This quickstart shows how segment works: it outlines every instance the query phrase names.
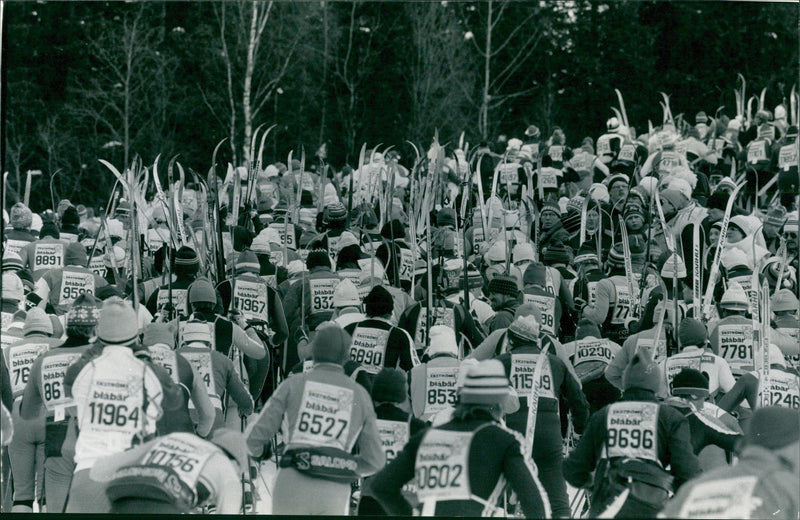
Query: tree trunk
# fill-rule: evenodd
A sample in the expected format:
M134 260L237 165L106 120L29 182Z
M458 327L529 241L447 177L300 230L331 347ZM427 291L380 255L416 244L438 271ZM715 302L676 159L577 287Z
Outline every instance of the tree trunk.
M329 43L328 14L327 1L322 1L323 19L323 61L322 84L321 90L322 100L321 118L320 126L319 139L320 147L325 141L325 133L327 110L328 103L326 94L327 90Z
M488 139L488 116L490 99L489 86L490 88L491 70L492 36L492 11L493 1L489 0L488 5L486 42L485 46L484 69L484 82L479 123L479 130L484 141Z
M243 117L244 131L242 147L244 163L248 167L252 159L249 155L249 145L251 140L253 123L251 99L252 79L253 74L258 32L257 33L258 17L258 2L254 0L252 6L251 20L247 52L247 57L243 91Z

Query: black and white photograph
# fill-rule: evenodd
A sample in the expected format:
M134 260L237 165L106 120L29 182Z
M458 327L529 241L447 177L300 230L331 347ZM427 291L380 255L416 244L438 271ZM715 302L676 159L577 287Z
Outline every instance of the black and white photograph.
M800 520L800 2L716 0L0 0L0 168L2 175L0 378L1 411L0 512L48 514L354 516L440 517L761 519Z

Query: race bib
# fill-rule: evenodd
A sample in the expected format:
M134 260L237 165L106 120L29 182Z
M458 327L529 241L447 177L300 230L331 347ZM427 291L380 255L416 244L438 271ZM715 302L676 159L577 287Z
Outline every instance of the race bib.
M614 307L610 323L613 325L622 325L626 323L631 315L631 300L627 285L615 285L617 299Z
M399 275L400 279L406 281L410 281L412 277L414 262L414 256L411 250L406 248L400 247L401 262Z
M770 382L770 401L772 406L778 406L787 408L800 409L800 393L798 376L787 372L774 370L770 372L769 384Z
M721 518L751 518L754 511L763 504L760 498L752 496L759 477L754 476L744 476L734 478L702 482L694 484L682 506L678 516L682 518L712 519Z
M387 464L394 459L407 443L410 437L409 423L402 421L393 421L377 419L377 426L381 444L386 456Z
M78 442L84 441L95 449L98 445L104 447L108 452L121 451L129 448L135 435L144 429L143 392L143 381L138 378L123 380L118 380L107 377L98 378L96 373L91 386L91 401L82 405L79 402L79 409L83 412L80 418L80 434Z
M485 237L483 229L481 225L477 225L479 226L472 228L474 229L472 237L473 251L474 254L478 254L480 250L480 245L485 241Z
M457 380L459 371L459 367L427 367L427 376L425 393L426 397L425 403L423 411L423 416L431 416L443 410L455 405L457 396Z
M596 340L577 340L575 346L574 365L576 366L586 362L601 362L605 364L609 364L613 357L612 350L606 341L601 338Z
M63 387L63 383L66 372L70 365L76 361L81 357L81 353L66 353L44 357L41 367L41 378L42 382L41 393L44 404L48 412L54 412L57 408L66 406L72 404L73 400L67 397Z
M188 290L186 289L172 289L172 300L174 309L182 316L186 316L186 301ZM169 303L169 293L168 289L160 288L157 297L157 309L161 310L167 307Z
M662 336L659 340L657 347L654 347L654 338L646 338L638 337L636 347L638 349L644 349L648 351L653 358L654 362L659 363L666 358L666 338Z
M10 326L13 321L14 314L9 312L1 312L2 319L0 329L2 332L6 332Z
M160 439L149 449L142 458L142 465L155 465L168 467L174 470L182 481L186 483L190 489L196 489L196 485L200 477L201 472L209 458L217 452L201 439L190 434L184 433L175 433Z
M262 283L238 279L234 281L234 288L233 307L243 316L245 320L251 320L256 319L263 320L267 320L267 286Z
M450 327L455 331L455 324L454 309L443 307L435 307L431 320L430 326L439 325L445 325ZM415 344L420 347L427 344L426 328L426 324L428 312L428 308L421 306L417 321L414 339Z
M719 356L726 360L730 366L732 371L736 375L741 374L753 367L754 363L752 339L752 325L748 324L723 324L718 326L719 352Z
M271 274L273 275L260 275L260 278L266 282L267 286L268 286L274 289L277 289L277 278L275 274Z
M680 161L678 155L674 152L665 151L661 153L661 158L659 164L659 171L666 170L670 170L675 168L680 165Z
M313 313L333 310L333 298L335 290L340 281L338 278L321 278L317 279L309 279L311 311Z
M351 389L313 381L306 380L296 422L289 442L314 446L327 446L349 451L348 438L351 425L354 402L354 393Z
M59 300L58 304L62 306L71 305L79 295L84 293L95 294L95 282L93 273L78 272L65 269L62 273L62 280Z
M39 344L31 343L7 348L7 357L9 374L12 392L15 396L22 393L28 381L31 367L36 359L49 348L48 344Z
M589 154L585 153L581 153L573 156L572 160L570 162L573 168L577 171L587 171L590 169L592 158Z
M295 250L296 248L295 233L294 226L290 224L287 226L282 223L274 223L267 226L271 229L275 230L278 234L281 240L281 245L286 244L287 248Z
M533 392L534 373L540 354L511 354L511 368L509 378L512 385L520 397L530 398ZM555 399L553 387L553 378L549 360L545 357L545 365L541 371L539 387L539 398L544 397Z
M222 410L222 400L216 391L215 378L214 378L212 361L210 352L193 352L185 351L180 353L192 366L203 381L212 404L214 408ZM189 410L194 407L191 400L189 403Z
M611 405L608 410L607 419L607 440L606 445L608 458L621 457L644 459L659 462L656 445L657 433L658 404L654 403L630 402L620 402Z
M680 141L682 142L677 143L675 147L675 152L679 155L685 158L687 153L688 145L689 144L684 141Z
M376 375L383 367L388 339L389 331L377 328L363 327L357 326L353 333L350 351L350 358L364 367L365 371Z
M597 142L597 151L598 155L611 155L610 139L601 137Z
M519 180L518 173L519 163L510 163L502 164L502 163L498 166L500 174L500 183L504 186L508 184L516 184Z
M535 303L541 311L541 329L542 331L551 335L555 335L555 298L544 295L539 295L524 293L524 303Z
M789 170L792 167L797 167L798 163L797 148L795 144L780 147L778 162L779 168L785 171Z
M34 249L33 272L44 269L63 268L63 260L64 246L60 243L37 243Z
M632 144L628 144L622 146L618 155L618 160L633 162L635 161L635 154L636 150L635 146L631 145Z
M8 239L5 246L5 252L8 253L18 254L21 249L29 243L28 241Z
M106 272L105 259L105 255L101 255L97 256L93 256L89 263L89 270L93 273L99 276L104 276Z
M157 344L149 346L147 350L148 350L151 360L156 364L164 368L171 378L176 384L180 382L178 376L177 361L176 357L178 354L166 345Z
M547 172L541 171L539 181L543 189L558 189L558 176L555 171Z
M747 163L755 163L767 160L767 156L766 141L758 140L750 143L747 148Z
M362 271L358 270L344 269L345 270L336 271L337 275L343 280L349 280L357 287L359 286L363 275Z
M548 150L548 154L551 158L554 163L562 162L563 158L563 146L551 146Z
M415 462L415 483L417 487L417 496L420 502L444 500L470 500L472 495L469 480L469 471L468 462L470 447L475 432L460 432L430 429L425 435L418 449Z

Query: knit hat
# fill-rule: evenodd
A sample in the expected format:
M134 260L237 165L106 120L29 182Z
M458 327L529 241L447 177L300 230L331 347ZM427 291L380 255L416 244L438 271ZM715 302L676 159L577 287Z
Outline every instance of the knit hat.
M506 241L495 241L491 246L487 252L484 257L486 263L503 262L506 260L507 251L506 250Z
M93 327L97 325L100 315L100 310L97 306L97 301L91 293L83 293L76 298L67 313L66 318L66 322L67 326L74 326Z
M572 261L573 252L571 247L560 242L556 242L545 247L542 257L542 260L545 264L550 265L562 263L563 264L570 264Z
M12 300L19 302L24 299L24 289L22 281L16 273L9 271L2 272L2 299Z
M47 221L49 222L44 222L39 233L39 237L43 238L47 236L58 239L60 238L60 232L58 227L56 223L51 221Z
M23 334L27 335L34 332L42 333L49 336L53 334L53 325L50 318L42 308L38 307L34 307L28 310L23 328Z
M739 283L734 281L729 284L720 301L720 307L726 309L744 311L748 310L749 306L749 301L745 292Z
M95 295L96 299L100 301L104 301L110 297L115 296L121 298L123 297L123 295L116 286L117 285L109 284L102 287L96 288Z
M458 347L455 332L450 326L442 325L435 325L430 328L430 346L426 352L431 357L438 354L450 354L454 356L458 356Z
M210 281L204 278L198 278L189 286L188 291L187 298L190 304L206 303L217 304L217 296L214 288Z
M616 173L618 174L611 175L606 179L605 184L609 190L612 188L615 183L619 182L623 182L626 186L630 183L630 179L628 175L621 173Z
M348 359L349 348L351 343L351 338L341 327L332 322L324 322L317 326L315 336L311 343L312 356L315 363L321 362L342 363Z
M99 340L106 344L113 345L128 345L136 341L138 336L138 318L135 311L129 302L116 297L111 297L104 302L96 330L96 333Z
M406 373L402 370L394 368L383 368L375 377L372 387L371 396L374 402L402 403L406 398L408 394L407 379Z
M701 111L697 113L696 118L695 120L696 124L704 124L708 122L708 118L704 111Z
M142 344L145 347L149 347L158 344L166 345L171 349L175 349L175 336L173 328L168 323L152 323L147 325L143 333ZM185 328L184 330L184 338L185 336Z
M88 259L84 246L78 242L70 242L67 246L64 253L64 266L86 266Z
M692 346L703 346L706 342L708 338L708 332L706 326L698 319L686 317L680 323L678 331L679 342L681 347Z
M687 271L686 266L681 256L676 252L671 254L667 251L659 258L660 272L660 276L664 279L672 279L674 276L678 278L685 278L687 275Z
M546 283L546 277L547 269L545 265L541 263L531 263L527 267L523 276L523 282L525 286L536 285L544 287Z
M794 211L787 214L785 223L783 227L783 233L793 232L797 234L800 227L800 222L797 211Z
M561 215L561 209L557 202L552 200L548 200L544 202L544 203L540 211L540 215L544 214L547 211L551 211L555 213L559 218Z
M514 263L516 264L523 261L532 261L535 259L534 250L532 244L527 242L522 242L515 245L512 252L512 258Z
M779 204L770 207L767 213L766 224L769 224L779 228L785 223L787 210L786 212L785 207Z
M175 253L174 266L174 271L177 273L184 273L190 275L197 273L199 269L199 259L195 251L191 248L187 246L183 246Z
M798 312L798 299L790 289L779 289L776 294L773 295L771 301L771 307L773 312L793 311ZM3 285L5 290L5 279Z
M322 249L317 249L310 251L306 259L306 266L309 270L316 267L331 267L331 260L326 250Z
M212 343L211 332L208 323L197 320L192 320L186 322L183 326L181 333L181 342L183 346L194 342L202 342L210 345Z
M684 395L696 398L702 398L709 395L709 380L703 373L697 370L689 368L684 368L673 378L671 393L676 396L680 396Z
M676 191L682 194L687 199L692 199L692 188L688 181L682 178L675 177L670 180L668 185L668 189Z
M259 261L255 253L249 249L241 252L238 256L236 261L235 270L236 274L239 274L249 272L258 275L261 269Z
M623 389L628 390L633 388L649 390L655 393L659 390L662 378L661 371L657 364L652 359L649 352L645 349L640 349L633 357L623 372Z
M770 365L778 365L786 369L786 359L783 353L779 347L773 343L770 343L768 347L768 357Z
M437 227L452 226L456 226L456 214L454 209L445 207L439 210L436 217L436 221Z
M7 250L4 254L2 258L2 271L9 271L16 272L24 269L24 266L21 257L16 253Z
M800 438L800 413L795 409L773 406L756 409L750 421L746 439L747 444L756 445L772 450L776 450L797 442Z
M723 266L724 267L729 270L739 266L748 266L748 260L745 252L738 248L734 247L729 247L724 249L721 255L720 260Z
M364 301L366 314L369 316L380 316L389 315L393 312L394 306L393 299L391 293L381 285L377 285L365 296Z
M342 221L346 220L347 215L347 211L345 207L342 203L337 201L327 206L325 209L327 213L327 222L331 222Z
M460 402L468 404L503 405L511 393L511 388L503 365L499 360L492 359L483 361L468 369L463 386L460 391Z
M589 262L600 263L597 255L597 249L593 245L591 241L587 240L580 246L576 255L573 260L573 262L576 266L581 263Z
M68 228L75 229L80 223L80 218L77 210L74 206L70 206L66 208L61 218L62 228Z
M352 281L348 279L343 279L337 286L333 295L333 307L338 308L351 306L355 306L357 307L361 305L361 300L359 296L358 289Z
M600 329L596 323L589 319L583 318L578 322L575 335L575 339L582 339L588 337L602 338Z
M290 261L287 267L287 272L289 277L293 277L298 275L306 271L306 267L302 260L297 259Z
M10 223L13 229L26 230L30 228L32 223L32 213L30 209L22 203L18 202L11 208L10 215Z
M610 250L608 254L607 260L607 264L609 268L619 268L624 267L624 250L622 244L616 243Z
M540 329L540 325L532 315L517 317L508 328L509 337L516 343L528 344L538 342Z
M512 297L516 297L519 291L517 281L513 277L505 275L497 275L489 282L489 293L497 293Z

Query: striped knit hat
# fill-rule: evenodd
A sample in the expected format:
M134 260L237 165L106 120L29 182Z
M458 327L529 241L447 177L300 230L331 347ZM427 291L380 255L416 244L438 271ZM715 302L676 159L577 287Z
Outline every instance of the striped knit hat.
M252 273L258 275L260 272L260 264L256 255L253 251L247 249L240 253L236 261L235 270L237 274L244 273Z
M174 263L176 273L181 272L188 274L195 274L199 269L199 259L195 251L191 248L187 246L182 246L176 253Z
M575 257L574 256L573 263L576 265L586 262L600 263L597 254L597 250L592 241L587 240L580 246Z
M503 364L495 358L483 361L469 369L460 392L460 402L470 404L500 405L504 403L511 392L508 379Z
M517 281L512 277L505 275L497 275L489 282L489 293L497 293L512 297L516 297L519 291Z

